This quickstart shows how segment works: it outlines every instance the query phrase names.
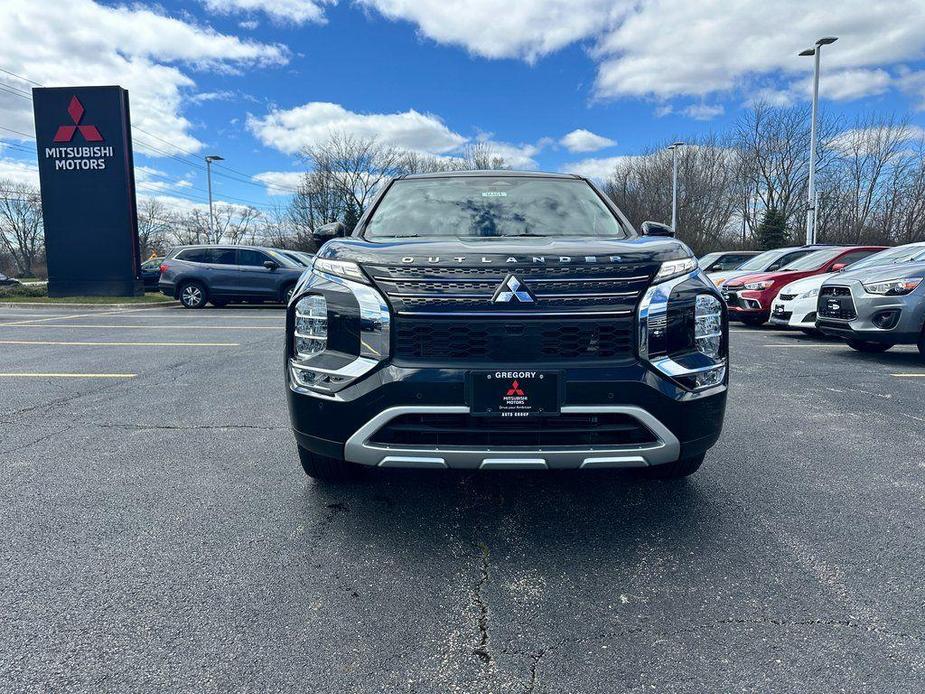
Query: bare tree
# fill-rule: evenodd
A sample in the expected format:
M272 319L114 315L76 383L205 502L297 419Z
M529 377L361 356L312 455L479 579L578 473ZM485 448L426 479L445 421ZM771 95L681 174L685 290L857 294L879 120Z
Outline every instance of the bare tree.
M164 253L170 231L174 221L170 214L167 206L162 200L152 197L142 198L139 203L137 216L138 224L139 245L142 257L145 258L152 254Z
M12 257L20 275L26 277L33 277L33 267L43 248L43 220L39 190L29 185L6 180L0 180L0 243L5 251Z

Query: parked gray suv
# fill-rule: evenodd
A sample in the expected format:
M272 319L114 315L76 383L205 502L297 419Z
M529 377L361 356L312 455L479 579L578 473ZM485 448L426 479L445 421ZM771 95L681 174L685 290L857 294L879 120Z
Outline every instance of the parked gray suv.
M917 261L839 273L824 282L819 291L816 326L824 334L844 338L853 349L865 352L883 352L897 344L917 344L920 353L925 357L925 268L925 261Z
M294 287L305 268L274 249L252 246L229 246L202 245L175 247L169 251L160 267L159 291L179 300L184 307L194 309L204 307L208 301L218 308L234 301L259 301L288 302Z

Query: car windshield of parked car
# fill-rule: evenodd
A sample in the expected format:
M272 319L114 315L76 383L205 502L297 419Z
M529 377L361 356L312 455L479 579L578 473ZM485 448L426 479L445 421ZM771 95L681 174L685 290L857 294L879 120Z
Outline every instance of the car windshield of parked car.
M884 250L869 256L850 265L849 268L852 271L866 268L907 262L915 260L925 260L925 246L919 245L906 245Z
M620 222L589 184L579 179L503 176L473 176L398 180L392 184L365 227L364 237L373 240L388 240L419 237L496 238L539 237L626 238L627 234Z
M274 250L266 249L266 251L281 267L296 268L304 267L303 265L290 258L285 254Z
M776 260L786 253L791 249L774 249L762 253L752 258L738 267L737 271L752 270L764 270Z
M834 248L815 251L787 264L781 271L811 271L820 269L829 262L845 252L845 248Z

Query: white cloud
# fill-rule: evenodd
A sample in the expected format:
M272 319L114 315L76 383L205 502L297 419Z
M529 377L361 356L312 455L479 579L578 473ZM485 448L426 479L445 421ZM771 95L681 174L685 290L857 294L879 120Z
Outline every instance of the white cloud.
M575 174L600 181L604 181L611 176L617 166L634 158L633 156L613 156L615 157L595 158L589 158L566 164L560 168L562 172Z
M845 101L884 93L891 87L892 79L887 71L880 69L848 69L831 72L823 71L820 77L820 92L821 98L830 99L838 101ZM795 84L793 89L808 99L812 97L812 74Z
M882 127L854 128L846 130L838 134L829 144L831 148L844 154L866 154L892 143L904 143L925 142L925 128L914 125L899 125ZM912 156L918 156L917 152Z
M682 0L510 0L501 7L491 0L454 3L443 0L357 0L388 18L413 22L422 35L439 43L461 46L477 55L489 58L516 58L532 61L578 41L591 41L591 56L599 63L594 93L600 98L637 97L667 99L679 96L703 96L740 88L747 91L766 76L783 74L797 80L812 72L812 60L797 54L819 36L839 35L839 42L823 50L824 73L830 76L833 98L850 98L879 93L886 88L885 75L876 70L919 59L925 54L925 13L920 0L893 0L873 4L868 0L842 0L834 7L830 0L712 0L707 4ZM850 86L852 71L855 77L863 83Z
M363 138L374 138L383 143L414 151L439 154L455 150L466 142L466 138L452 131L436 116L411 110L399 113L385 114L363 114L350 111L338 104L323 102L312 102L287 110L276 110L263 117L248 116L248 127L262 143L288 154L296 153L304 146L326 141L333 132L340 132Z
M487 58L521 58L531 62L576 41L593 36L617 19L623 6L632 6L629 1L601 0L509 0L501 4L493 0L470 0L464 3L441 0L357 0L360 4L375 9L389 19L409 21L417 25L422 35L439 43L459 45L473 53Z
M292 196L292 191L296 189L301 185L304 173L294 172L267 171L254 175L253 178L266 185L266 194L269 196Z
M719 104L714 105L702 104L694 104L683 109L684 114L696 120L710 120L723 114L725 110L723 106Z
M594 133L585 129L576 129L567 134L559 142L571 152L576 153L596 151L608 147L616 145L616 141Z
M39 183L38 170L37 166L33 163L11 158L0 156L0 182L6 183L11 181L18 184L25 184L38 187Z
M321 23L325 22L323 4L334 4L337 0L202 0L208 9L214 12L226 14L237 12L262 12L276 21L302 24L310 22ZM256 28L256 22L255 26L246 28Z
M68 0L56 3L53 10L45 3L28 0L4 0L3 20L0 24L0 64L6 69L47 86L79 84L93 85L120 84L130 91L133 124L183 149L198 150L203 144L190 133L191 122L181 114L186 92L194 87L194 80L178 67L182 65L201 70L235 71L246 67L284 64L288 59L288 51L284 46L253 42L217 32L211 28L168 17L138 6L109 7L87 0ZM0 102L0 121L7 127L27 133L34 132L31 102L7 94ZM169 146L137 131L135 137L136 150L157 155L143 141L162 149ZM4 74L3 82L28 90L32 85Z
M915 107L920 110L925 110L925 70L914 71L902 65L898 70L897 83L901 90L916 100Z

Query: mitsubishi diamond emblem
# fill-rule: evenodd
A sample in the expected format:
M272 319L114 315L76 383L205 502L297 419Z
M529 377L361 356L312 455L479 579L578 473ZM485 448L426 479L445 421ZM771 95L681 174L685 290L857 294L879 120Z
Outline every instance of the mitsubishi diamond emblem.
M506 303L510 302L531 303L535 302L534 296L523 282L513 274L509 274L503 281L495 293L492 299L492 303Z

